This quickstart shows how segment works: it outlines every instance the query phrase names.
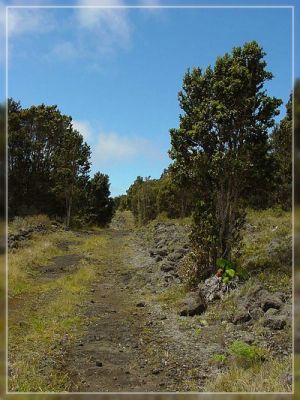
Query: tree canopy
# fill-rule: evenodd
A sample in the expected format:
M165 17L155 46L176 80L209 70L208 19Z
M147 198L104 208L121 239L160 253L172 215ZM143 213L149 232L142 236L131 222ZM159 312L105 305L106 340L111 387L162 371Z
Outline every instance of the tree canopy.
M94 187L95 177L91 181L89 176L90 168L90 148L84 141L83 137L73 126L71 117L62 114L56 105L51 106L41 105L28 108L22 108L19 102L9 99L8 104L8 194L9 216L43 213L63 219L68 227L70 225L72 216L76 214L84 215L89 211L82 199L86 197L89 188ZM95 222L107 223L112 214L104 214L101 208L101 202L111 202L108 189L103 192L99 191L90 193L93 200L88 199L88 203L93 203L93 216L97 215ZM109 186L107 175L104 183Z
M279 114L279 107L281 100L268 96L264 87L265 82L273 78L271 72L267 71L264 50L255 42L250 42L241 47L235 47L231 53L218 58L214 67L209 67L203 72L199 67L187 72L183 81L183 87L179 94L179 102L184 114L180 116L179 128L170 130L172 147L170 153L178 179L183 178L190 183L195 200L193 240L204 270L210 271L218 257L230 258L232 248L238 241L244 217L244 199L250 186L254 181L257 186L267 184L269 149L268 131L274 124L274 117Z

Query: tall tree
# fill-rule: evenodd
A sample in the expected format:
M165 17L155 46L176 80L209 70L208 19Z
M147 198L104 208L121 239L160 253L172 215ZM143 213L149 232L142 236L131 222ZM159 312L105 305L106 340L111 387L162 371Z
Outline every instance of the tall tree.
M180 116L180 128L170 130L172 147L170 153L171 157L174 161L174 170L180 178L186 179L191 185L195 198L194 224L192 238L199 265L199 276L210 274L219 256L230 259L233 246L237 244L244 217L243 197L252 177L258 174L268 155L268 129L274 125L274 116L278 114L278 110L281 100L268 96L264 88L264 83L272 78L272 73L266 70L265 54L262 48L255 42L250 42L241 47L234 48L231 53L218 58L214 68L209 67L203 72L199 67L187 72L183 81L183 90L179 92L179 101L184 114Z
M74 198L79 195L81 190L84 188L88 179L88 173L90 169L90 147L85 143L81 134L77 131L70 127L66 133L61 137L59 145L54 155L54 167L52 171L51 177L53 184L52 191L59 197L64 200L66 213L65 222L67 227L70 227L72 209Z
M6 114L4 105L0 105L0 218L4 218L5 212L5 189L6 165L5 142L6 132L5 125L6 118L5 114Z
M9 207L12 214L22 215L28 213L40 212L53 213L60 212L60 206L54 194L50 191L52 184L51 179L51 175L54 168L54 154L60 146L62 139L71 127L71 118L66 116L62 115L56 106L33 106L27 109L22 109L19 103L10 99L8 103L8 159Z
M295 199L298 205L300 202L300 77L296 81L294 89L294 134L295 142L294 155L295 177L294 187L295 189Z
M113 212L113 201L110 195L110 186L109 179L108 175L97 172L94 176L89 182L88 187L88 200L89 208L88 212L89 218L91 223L95 223L100 226L106 226L111 220Z
M275 167L275 181L276 185L275 190L276 201L285 209L291 209L292 205L292 128L293 113L292 110L292 94L286 106L286 116L281 121L279 125L277 125L273 131L271 139L272 143L272 148L276 164Z

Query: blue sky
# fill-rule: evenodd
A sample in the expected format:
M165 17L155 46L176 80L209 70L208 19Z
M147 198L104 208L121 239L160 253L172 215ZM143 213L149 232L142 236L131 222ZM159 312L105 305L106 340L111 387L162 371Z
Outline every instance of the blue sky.
M247 41L256 40L262 45L267 54L266 58L269 70L273 72L274 78L267 86L269 94L281 98L286 102L292 87L292 26L291 9L143 9L105 9L9 9L9 46L8 95L21 102L24 107L40 103L57 104L62 112L73 117L75 127L82 133L92 149L92 173L99 170L110 175L112 195L123 194L138 175L158 178L170 161L167 152L170 146L169 129L178 126L179 111L177 94L181 87L183 76L187 68L197 66L204 68L215 62L216 57ZM95 1L81 0L73 4L80 5L100 4ZM143 0L140 4L171 4ZM115 0L108 4L126 4ZM281 118L285 109L283 105Z

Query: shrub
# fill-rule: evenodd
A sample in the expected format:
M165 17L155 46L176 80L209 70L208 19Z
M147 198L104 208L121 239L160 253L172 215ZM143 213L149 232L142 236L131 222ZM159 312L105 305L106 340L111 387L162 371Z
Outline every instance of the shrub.
M223 354L214 354L211 358L211 360L219 366L226 364L227 360L227 357Z
M240 340L236 340L231 344L229 348L229 352L235 359L237 365L242 367L247 368L255 364L265 360L267 355L267 351L265 349L258 347L254 345L250 345Z

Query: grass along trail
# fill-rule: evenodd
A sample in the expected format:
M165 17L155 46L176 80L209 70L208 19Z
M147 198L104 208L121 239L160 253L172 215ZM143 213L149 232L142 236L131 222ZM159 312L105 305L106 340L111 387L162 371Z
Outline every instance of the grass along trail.
M132 228L132 222L129 215L124 214L124 219L112 224L112 228L77 232L59 231L35 235L19 249L10 252L9 261L9 390L16 392L150 392L207 391L224 366L217 360L231 341L248 336L247 327L221 323L223 313L213 305L204 315L186 318L179 316L177 306L184 295L184 286L164 284L164 274ZM255 391L266 386L266 375L275 364L270 359L260 370L260 380L256 380L250 390ZM277 364L269 390L273 390L275 380L278 391L286 389L277 378L287 368L289 360ZM257 374L256 370L249 369L248 383L239 382L237 377L236 391L249 390L249 384ZM230 297L222 307L227 307L232 301Z

